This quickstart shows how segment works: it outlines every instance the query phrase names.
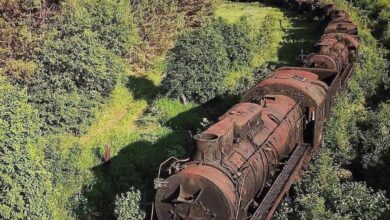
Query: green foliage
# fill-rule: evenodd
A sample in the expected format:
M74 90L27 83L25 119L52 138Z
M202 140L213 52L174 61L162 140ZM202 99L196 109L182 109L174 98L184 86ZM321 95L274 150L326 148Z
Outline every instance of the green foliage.
M242 17L238 22L231 24L227 23L220 18L216 20L212 24L216 30L220 31L224 40L224 44L230 63L229 69L236 70L250 65L253 57L253 51L251 50L253 46L250 36L250 27L246 17Z
M353 0L352 3L361 9L368 16L370 20L369 24L372 29L374 29L374 34L378 36L378 38L382 40L387 47L390 47L390 37L388 34L389 30L390 10L390 2L386 0Z
M370 111L366 120L365 119L363 135L362 133L363 140L362 142L363 146L360 153L361 154L363 167L367 168L369 166L375 166L379 163L382 163L383 156L389 153L390 149L390 104L384 104L376 111Z
M209 0L200 0L196 1L186 0L164 0L160 1L152 0L131 0L134 18L134 20L138 28L138 34L141 40L136 46L136 49L132 55L132 60L134 70L138 72L148 71L153 68L153 63L162 56L170 49L172 48L176 39L177 35L187 28L197 28L208 21L213 13L214 9L215 1Z
M223 93L223 89L221 85L229 65L229 60L224 45L224 40L219 31L211 26L208 26L198 31L189 32L180 36L174 48L170 51L167 69L167 75L162 83L163 88L167 90L171 96L179 97L191 101L195 101L203 103Z
M174 119L181 113L186 112L196 107L197 106L191 103L184 106L179 100L174 100L166 98L162 98L155 101L150 111L153 117L161 124L166 126L170 126L174 125L175 127L179 126L183 128L187 128L199 126L197 123L201 120L200 115L196 113L192 115L187 114L188 117L182 117L178 120Z
M310 171L306 172L302 182L298 185L297 189L299 193L295 205L295 215L300 219L378 219L389 207L388 201L383 192L375 192L363 183L346 181L342 182L337 172L340 168L334 165L332 155L330 151L325 149L318 156L313 165L310 165Z
M49 203L51 196L51 191L50 174L45 170L44 165L38 157L33 157L32 153L38 145L39 129L39 122L37 113L27 102L26 91L20 91L8 84L2 79L0 90L0 150L0 219L51 219L51 204Z
M116 197L115 204L116 208L115 209L115 216L116 216L118 220L141 220L145 219L145 213L141 210L140 210L139 206L141 199L141 193L133 188L131 188L130 191L125 194L117 195Z
M325 134L325 141L327 148L331 149L334 156L337 164L346 164L350 163L353 158L355 158L356 154L353 147L353 143L357 143L358 133L356 122L358 119L363 117L362 113L363 109L362 105L351 102L348 96L345 94L336 97L334 106L332 110L332 114L329 120L326 125Z
M93 109L101 102L103 98L109 96L115 85L119 76L123 71L123 67L120 59L102 46L94 33L86 31L83 35L78 35L63 39L59 38L49 39L45 42L45 46L36 51L36 59L39 63L39 69L37 75L29 82L29 86L30 101L39 109L40 117L44 120L45 125L42 129L47 133L57 133L63 131L79 134L82 130L80 126L88 124L93 115Z
M370 45L364 44L359 49L359 56L355 72L354 73L353 80L358 83L358 85L364 97L380 96L382 94L377 94L377 89L379 84L383 83L386 78L388 73L389 63L385 58L385 51L382 49L376 47L376 45ZM355 90L357 89L350 86L349 84L349 88L352 94L358 94L361 92Z
M65 6L64 13L64 24L58 27L61 30L62 38L72 37L71 36L83 34L87 31L95 32L97 38L103 46L112 51L116 54L121 56L129 54L135 40L135 32L132 18L130 1L124 0L115 1L117 0L85 0L80 2L72 1Z
M184 101L192 101L204 103L217 96L219 96L227 92L231 94L238 94L251 86L254 82L254 75L252 69L263 63L256 60L254 53L259 54L258 44L262 49L267 50L274 41L270 40L273 35L270 27L274 24L271 18L265 18L264 28L257 27L251 27L246 17L241 17L237 22L229 23L221 18L213 20L209 25L198 30L191 31L180 36L174 48L170 51L169 56L167 70L167 75L162 83L163 88L166 89L171 96L180 98Z

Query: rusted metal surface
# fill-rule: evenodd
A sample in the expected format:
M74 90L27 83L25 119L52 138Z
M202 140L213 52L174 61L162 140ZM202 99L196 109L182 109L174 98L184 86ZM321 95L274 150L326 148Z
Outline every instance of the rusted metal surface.
M281 201L296 177L296 175L299 175L300 169L304 160L306 155L309 154L310 149L310 145L304 144L300 144L295 150L287 162L286 165L276 179L274 183L263 199L261 203L252 216L250 220L260 220L265 219L267 220L271 219L278 205Z
M218 122L203 132L195 136L196 150L190 162L177 160L169 168L174 174L165 179L159 175L155 182L156 193L155 208L158 219L162 220L175 219L223 220L270 219L293 182L299 179L303 169L307 167L312 155L318 151L323 137L323 129L333 103L334 95L345 86L346 82L352 71L359 44L357 29L345 11L336 9L334 5L321 5L318 0L298 0L292 2L304 11L319 11L330 20L324 34L315 46L315 52L307 57L304 67L283 67L273 72L270 76L247 91L240 103L231 108L227 113L220 117ZM282 1L291 5L291 1Z
M345 33L353 35L357 35L358 34L358 30L356 25L352 23L343 21L338 22L330 23L326 28L324 32L325 34L332 33Z
M305 66L309 68L318 68L334 70L338 72L341 72L345 66L355 60L356 56L356 52L359 45L358 39L356 37L343 33L332 33L323 35L319 42L315 46L316 52L307 56L304 62Z
M198 165L194 166L190 166L177 174L173 175L165 180L167 186L159 188L157 192L155 205L156 209L156 213L159 219L225 219L231 219L234 214L236 199L235 188L231 181L223 172L211 166L203 165Z
M278 162L292 152L295 146L293 143L302 142L302 129L303 125L301 109L295 101L288 97L280 95L265 97L261 103L241 103L236 105L220 118L220 121L196 137L197 147L193 162L181 171L165 180L167 186L159 189L156 196L156 208L159 219L182 218L182 216L202 219L218 219L229 220L246 218L248 205L255 196L261 192L269 178L275 175ZM230 151L222 154L224 145L230 145ZM209 205L211 200L224 206L217 206ZM178 200L180 204L172 205ZM186 216L185 213L191 213ZM184 200L184 196L188 201Z
M253 87L243 96L242 101L248 101L260 98L268 94L282 94L291 97L296 101L301 103L303 111L308 107L318 107L323 101L326 95L328 87L325 83L319 80L317 75L308 71L290 69L292 70L283 69L279 69L273 73L270 77L262 81Z

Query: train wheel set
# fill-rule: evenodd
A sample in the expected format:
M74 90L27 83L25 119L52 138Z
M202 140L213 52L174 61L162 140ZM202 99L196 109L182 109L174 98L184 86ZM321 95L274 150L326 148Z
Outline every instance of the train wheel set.
M348 13L331 5L320 4L318 0L298 0L293 3L301 10L320 15L329 21L323 35L315 47L315 53L309 55L305 58L303 67L285 67L277 69L267 78L251 88L243 95L241 101L220 117L218 122L194 137L196 144L196 151L191 160L179 160L171 157L161 165L158 176L155 180L156 195L153 209L152 218L162 220L177 220L181 219L202 220L240 220L249 219L258 220L271 218L293 182L299 180L302 172L308 165L313 155L319 151L323 136L324 125L329 117L335 94L344 87L353 69L353 65L356 59L359 42L357 26L350 20ZM166 179L161 176L161 168L169 163L169 175ZM292 4L286 0L281 4Z

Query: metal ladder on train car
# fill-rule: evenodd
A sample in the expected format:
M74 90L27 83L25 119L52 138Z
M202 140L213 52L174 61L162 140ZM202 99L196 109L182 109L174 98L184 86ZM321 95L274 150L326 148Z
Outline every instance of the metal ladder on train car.
M311 146L308 144L299 144L295 149L291 156L271 187L265 196L253 215L250 219L253 220L267 220L272 219L272 217L284 196L291 186L296 175L299 175L303 163L307 156L310 156Z

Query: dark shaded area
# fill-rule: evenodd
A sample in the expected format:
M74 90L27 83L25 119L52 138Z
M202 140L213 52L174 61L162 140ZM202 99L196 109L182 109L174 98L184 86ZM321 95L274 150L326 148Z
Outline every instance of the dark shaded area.
M314 20L299 16L299 14L289 11L284 14L292 21L292 28L288 29L285 38L279 51L279 59L278 66L302 66L302 61L303 57L313 52L313 46L320 38L323 33L324 28L324 24L322 20Z
M358 181L364 181L371 187L372 187L376 190L386 190L386 193L387 197L390 197L390 174L389 176L390 170L389 171L390 166L390 153L386 153L380 160L384 162L379 164L375 166L371 166L365 169L361 164L362 159L360 157L356 157L354 161L352 162L351 169L352 169L354 174L354 178Z
M367 98L366 101L365 106L369 108L374 111L378 109L379 106L383 103L389 102L390 100L390 82L383 82L377 87L376 91L373 96ZM390 76L387 76L386 80L390 81ZM390 75L390 66L388 72ZM390 59L390 55L389 53L389 57Z
M155 191L153 187L153 181L157 174L160 163L169 157L173 156L185 158L190 156L193 150L194 145L191 136L201 129L200 123L203 117L207 118L214 121L228 109L238 101L237 97L218 97L204 104L182 113L163 124L175 131L163 137L150 138L154 134L145 134L144 140L140 140L127 146L109 161L94 168L93 169L96 180L95 184L85 194L92 209L98 213L96 218L101 219L114 219L115 199L116 195L127 192L132 186L140 190L142 194L142 207L149 215ZM159 88L154 86L152 82L145 78L130 77L128 86L132 91L137 99L144 99L151 103L158 94Z
M126 86L133 94L135 99L141 99L145 100L150 104L151 104L155 97L159 95L161 92L161 88L157 86L150 80L143 76L142 77L130 76L127 79Z
M352 171L355 181L359 181L367 183L368 186L372 188L376 191L383 190L381 191L386 191L386 198L390 198L390 152L388 152L380 159L384 163L380 163L375 166L371 166L365 169L362 165L362 157L358 156L353 160L348 168ZM388 210L379 218L382 220L386 220L390 219L390 210ZM357 154L361 155L361 153Z

